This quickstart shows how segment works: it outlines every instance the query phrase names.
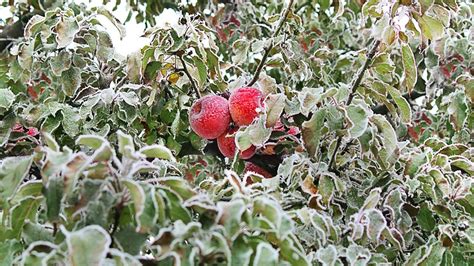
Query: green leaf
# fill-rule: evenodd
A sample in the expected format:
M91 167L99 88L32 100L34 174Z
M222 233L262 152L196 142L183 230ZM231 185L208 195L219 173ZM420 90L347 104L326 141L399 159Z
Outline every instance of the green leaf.
M21 238L25 241L27 245L29 245L34 242L39 241L43 241L54 242L54 240L51 229L48 230L45 226L42 225L37 223L33 223L30 221L25 221L25 223L22 229L21 234Z
M172 161L176 161L171 151L166 146L162 145L154 144L156 145L146 146L140 149L139 152L141 153L148 158L156 158L168 160Z
M62 110L63 117L62 124L65 133L72 137L74 137L79 134L79 126L80 116L78 110L66 104Z
M132 255L139 255L140 251L142 247L145 243L147 239L147 234L144 234L136 232L135 228L130 226L128 226L118 231L114 236L114 238L119 242L117 242L124 251Z
M398 143L397 136L395 131L391 125L386 119L384 116L380 115L375 115L371 118L379 130L382 134L381 138L384 145L385 150L383 154L383 158L388 159L390 158L393 159L396 151L398 147Z
M463 128L468 116L468 112L469 110L464 93L461 91L455 92L457 93L452 94L450 103L448 107L448 113L450 116L450 121L456 131L460 131Z
M120 130L118 130L117 133L118 143L119 149L119 153L120 153L126 156L131 156L131 153L135 151L135 148L133 140L131 136L126 134Z
M63 196L64 186L64 181L57 176L51 176L49 179L47 184L43 191L44 196L46 199L46 213L48 220L53 223L56 223L60 221L61 204Z
M145 79L150 81L155 80L162 66L161 62L155 61L151 61L153 62L148 63L145 68L144 75Z
M355 105L351 104L351 105L347 107L347 114L349 118L351 121L352 126L349 130L352 138L357 138L361 136L366 131L369 119L367 110L361 105Z
M32 160L32 156L26 156L22 157L8 157L0 161L0 205L4 205L7 200L10 197L16 192L20 184L24 179L27 175L31 166Z
M311 157L316 157L322 135L322 131L324 127L324 121L326 114L326 109L320 109L314 113L310 120L303 122L302 127L302 136L304 145L308 152Z
M404 70L402 80L403 78L403 83L407 91L410 92L412 91L417 81L417 65L412 51L409 45L407 44L402 44L401 49L401 50L403 69Z
M62 89L66 96L67 96L71 97L75 95L80 86L82 82L81 71L78 67L72 67L67 70L63 71L61 75L61 81Z
M427 204L422 204L422 205L416 217L416 220L418 224L424 230L430 232L434 229L436 225L436 221L433 217L433 213L429 208Z
M203 86L207 79L207 68L203 61L199 58L197 57L193 57L193 60L198 72L198 77L200 78L196 79L199 81L200 86Z
M22 251L22 245L18 240L14 239L9 239L5 241L0 241L0 258L2 258L0 261L0 266L9 266L14 265L13 260L14 262L15 254Z
M247 209L244 200L235 200L230 202L218 202L217 205L219 212L217 218L218 223L223 225L227 233L228 237L232 240L234 240L242 230L242 217Z
M16 205L12 207L11 214L11 224L13 231L13 233L18 239L21 234L22 228L24 223L26 219L33 220L37 213L39 206L41 202L41 197L33 197L29 196L24 198Z
M329 175L321 175L319 182L318 191L318 193L322 195L322 198L323 202L327 204L331 199L332 198L334 193L335 187L333 180L332 181L333 177Z
M249 245L244 239L245 238L237 238L239 239L235 240L232 246L231 253L232 251L231 262L231 266L234 266L249 265L253 251L251 247Z
M109 234L101 227L96 225L91 225L76 231L69 232L61 225L61 230L65 236L68 250L68 256L73 266L74 265L102 265L106 257L111 241Z
M442 23L438 20L426 14L422 16L415 15L415 18L419 24L421 31L424 36L425 37L430 40L436 40L440 39L443 35L444 31L444 27Z
M338 253L334 245L328 245L328 246L324 248L320 248L316 253L316 259L324 265L337 265L336 263L338 260Z
M398 90L391 86L387 84L384 84L387 86L385 86L387 90L398 107L400 112L401 121L405 123L410 123L411 121L412 111L411 113L411 108L407 100L402 96Z
M61 50L58 55L55 56L51 58L49 62L52 70L53 74L57 76L61 76L62 72L67 69L71 68L71 54L67 51L65 50Z
M15 94L8 89L0 89L0 111L2 111L2 109L8 110L11 106L13 103L15 99Z
M94 135L80 135L76 140L76 145L84 145L92 149L96 150L100 148L104 143L108 143L106 139L100 136Z
M278 265L278 259L279 255L277 251L269 244L265 242L260 242L256 248L256 251L254 260L253 265L263 265L274 266Z

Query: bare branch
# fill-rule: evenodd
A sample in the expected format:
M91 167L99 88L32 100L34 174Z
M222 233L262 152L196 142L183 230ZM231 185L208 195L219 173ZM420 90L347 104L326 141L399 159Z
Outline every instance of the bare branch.
M183 66L183 70L187 76L190 81L192 86L195 91L195 92L199 99L200 97L201 99L201 94L193 78L187 68L186 63L183 58L182 55L180 55L178 56Z
M351 103L360 84L364 76L365 72L369 66L377 50L380 43L380 41L379 40L375 40L373 45L368 54L367 53L367 58L363 66L360 68L355 80L354 80L351 88L351 92L346 102L346 106L350 104ZM328 168L331 169L333 164L334 164L335 158L342 141L343 136L342 135L337 138L336 146L333 152L329 163Z
M284 11L277 27L275 31L272 35L272 40L269 44L265 49L264 54L261 61L260 62L255 71L253 79L247 84L247 88L255 84L258 80L261 72L265 64L271 50L274 47L273 38L278 35L282 28L287 18L293 4L294 0L290 0L290 1L287 7Z

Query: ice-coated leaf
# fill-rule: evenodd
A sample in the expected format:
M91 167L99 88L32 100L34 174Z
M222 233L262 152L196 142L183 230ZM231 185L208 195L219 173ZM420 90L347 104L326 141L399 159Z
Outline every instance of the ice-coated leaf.
M97 225L90 225L77 231L69 232L61 225L61 230L65 236L68 250L68 257L72 265L102 265L102 264L106 257L111 241L109 234L101 227Z
M11 212L11 225L14 235L18 238L21 234L22 229L24 222L28 219L33 220L37 213L39 206L41 202L41 197L35 197L29 196L24 198L16 205L12 207Z
M415 14L415 19L416 19L421 29L421 31L424 36L425 37L430 40L435 40L440 39L443 35L444 31L444 27L442 23L437 19L426 14L422 15L424 16L416 16Z
M454 128L458 131L462 129L465 123L468 116L468 110L469 110L468 106L466 102L466 98L463 92L459 91L452 95L450 103L448 107L448 112L450 115L450 121Z
M384 145L385 150L384 159L394 158L398 143L397 136L395 131L391 125L384 116L380 115L375 115L371 118L379 130L382 134L382 141Z
M400 93L400 92L393 87L387 84L386 83L386 88L389 93L399 109L402 122L406 123L410 123L412 114L411 109L411 108L408 102Z
M22 245L20 241L16 239L9 239L4 241L0 241L0 258L2 258L0 262L0 266L7 266L14 265L13 260L14 262L15 254L16 254L22 250Z
M84 145L92 149L99 149L104 143L108 143L106 139L100 136L94 135L80 135L76 140L76 144L79 145Z
M235 240L232 246L231 253L232 251L231 262L231 266L234 266L249 265L253 251L251 247L249 245L243 238L240 238Z
M352 123L351 122L352 126L350 129L350 133L352 138L357 138L361 136L366 131L368 123L369 117L368 118L369 115L367 111L363 106L359 105L353 105L353 104L347 107L347 114Z
M284 94L280 93L281 94L272 94L268 95L266 99L265 104L267 115L266 127L269 128L274 126L280 117L284 109L285 105L286 98Z
M368 220L367 229L367 233L370 239L375 242L378 243L379 240L383 230L386 228L386 223L385 218L381 211L374 209L370 209L366 214Z
M319 185L319 192L322 196L323 201L327 204L331 199L333 196L335 188L332 176L324 174L320 176Z
M176 161L171 151L167 147L163 145L155 144L156 145L146 146L140 149L139 152L141 153L148 158L156 158L168 160L172 161Z
M310 120L306 121L302 124L302 136L304 143L304 145L311 157L316 157L319 146L320 140L322 136L322 132L324 125L324 121L326 114L326 109L320 109L314 113Z
M62 72L70 68L72 60L71 59L71 54L66 50L61 50L58 54L51 58L49 62L52 70L53 74L57 76L61 76Z
M201 86L205 85L204 84L207 80L207 68L206 64L202 61L202 59L198 57L194 57L193 60L195 65L197 69L198 78L195 79L199 81L199 85Z
M67 70L63 71L61 75L61 81L62 89L65 94L70 97L74 96L79 88L82 82L81 71L78 67L72 67Z
M135 151L135 148L133 140L131 136L124 133L123 131L119 130L118 132L117 130L118 145L119 149L119 153L126 155L130 153L131 152Z
M63 195L64 189L64 181L57 176L51 176L48 181L47 185L43 188L43 193L46 200L46 215L49 221L53 223L59 222Z
M102 7L98 7L97 12L99 14L104 16L115 26L119 33L121 38L123 38L126 36L126 32L125 28L122 24L110 11L105 8L101 6Z
M75 17L69 17L63 16L57 24L55 29L56 35L57 48L63 48L67 46L72 43L74 39L76 34L79 30L79 25Z
M422 205L416 217L416 220L419 226L424 230L430 232L433 230L436 224L436 220L433 217L433 213L429 208L427 203L423 204Z
M245 132L249 137L251 142L254 146L259 147L263 146L268 140L270 137L272 131L269 127L268 129L265 125L266 123L266 115L262 115L258 117L257 121L248 126L245 130Z
M25 27L24 32L24 36L27 38L29 38L35 35L42 26L46 20L46 18L42 16L38 15L34 15L31 19L28 20L28 22Z
M366 199L361 210L367 210L375 208L378 203L379 203L380 199L380 193L381 193L380 189L376 188L377 189L372 189Z
M13 103L15 99L15 94L8 89L0 89L0 112L4 109L6 110L10 108L10 107Z
M244 200L235 200L230 202L218 202L217 205L219 212L217 218L218 223L223 225L230 239L234 239L238 235L242 228L242 217L247 209Z
M64 130L69 136L74 137L79 134L79 124L80 116L78 110L68 105L67 105L63 108L62 112L63 116L62 125L64 129Z
M265 242L262 242L257 245L256 250L255 256L253 264L255 266L265 265L274 266L278 265L278 259L279 255L277 250L276 250L269 244Z
M372 255L369 249L363 247L356 244L351 244L346 250L346 257L350 265L367 265L370 260L372 256Z
M336 247L333 245L328 245L327 247L319 249L316 253L316 257L318 261L324 265L336 265L336 263L339 259L338 258L338 253Z
M130 54L127 59L127 75L131 82L135 83L139 83L141 79L142 72L141 67L141 59L142 55L138 52L137 52Z
M41 191L43 186L42 181L36 180L32 180L22 184L15 193L14 195L9 201L12 206L17 204L23 199L27 197L36 197L41 196Z
M0 205L3 205L9 197L13 196L16 191L23 180L27 175L31 166L32 160L32 156L24 156L22 157L8 157L0 161Z
M407 44L402 44L401 46L401 50L403 69L404 70L402 80L403 78L403 83L407 91L410 92L412 91L417 81L417 65L412 51L409 45Z
M29 245L37 241L45 241L52 242L55 240L54 239L51 233L51 229L49 229L45 226L39 223L34 223L30 221L25 221L25 225L24 223L21 233L21 236L24 241Z

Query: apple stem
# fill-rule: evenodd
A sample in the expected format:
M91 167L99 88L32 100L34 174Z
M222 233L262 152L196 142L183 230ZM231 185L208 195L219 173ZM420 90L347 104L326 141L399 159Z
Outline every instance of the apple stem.
M367 58L363 66L360 68L355 80L353 81L350 94L345 104L346 106L350 105L361 82L363 78L365 72L368 68L370 64L370 63L375 55L380 43L380 41L379 40L375 40L372 47L367 55ZM337 152L341 145L343 135L342 135L337 138L336 146L332 154L328 167L329 170L335 170L332 167L334 163Z
M288 16L294 1L295 0L290 0L287 7L283 12L283 14L275 31L272 35L272 39L271 41L265 49L264 55L263 55L262 59L256 69L253 78L247 85L247 87L249 87L255 84L258 80L261 72L265 64L271 50L274 46L274 42L273 38L278 35L282 28Z
M198 98L201 98L201 94L193 78L187 68L186 63L183 58L181 54L180 56L178 56L183 66L183 69L182 69L185 73L190 81L192 86L195 91L196 94Z

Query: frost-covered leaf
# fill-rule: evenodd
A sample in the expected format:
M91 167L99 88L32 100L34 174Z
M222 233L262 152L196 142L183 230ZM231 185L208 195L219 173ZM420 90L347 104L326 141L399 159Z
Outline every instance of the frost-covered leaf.
M255 256L253 264L254 266L263 265L278 265L278 251L274 249L271 245L265 242L262 242L257 245L256 250Z
M351 137L353 138L357 138L359 137L366 131L368 123L368 117L369 115L367 111L363 106L359 105L351 105L347 107L347 112L348 116L351 121L352 126L350 129Z
M166 146L155 144L156 145L146 146L140 149L139 152L141 153L148 158L156 158L168 160L172 161L176 161L172 153Z
M302 124L302 135L305 147L308 151L308 152L312 157L316 157L316 153L319 147L320 140L322 136L322 132L324 125L324 120L326 115L326 111L324 109L320 109L314 113L310 120L306 121Z
M3 205L7 199L13 195L17 190L19 186L28 173L32 162L32 156L25 156L23 157L9 157L4 159L0 161L0 204Z
M2 109L6 110L10 108L10 107L13 103L15 99L15 94L14 94L8 89L0 89L0 111L1 113Z
M57 24L55 28L56 36L56 40L58 45L57 48L63 48L67 46L72 43L75 37L75 36L79 30L79 25L75 17L69 17L63 16Z
M266 127L268 128L273 127L280 117L283 111L285 106L285 102L286 98L284 94L271 94L269 95L268 95L265 102L265 106L267 111L267 116Z
M73 265L101 265L105 259L111 242L110 236L102 227L95 225L90 225L79 230L71 232L69 232L63 227L60 228L66 238L68 253L68 258Z
M72 67L67 70L63 71L62 70L61 79L62 89L65 94L70 97L74 96L79 88L82 82L81 72L79 68L75 67Z
M417 81L417 65L412 51L409 45L405 44L401 44L401 51L403 67L404 70L403 75L403 83L407 91L410 92L412 91Z

